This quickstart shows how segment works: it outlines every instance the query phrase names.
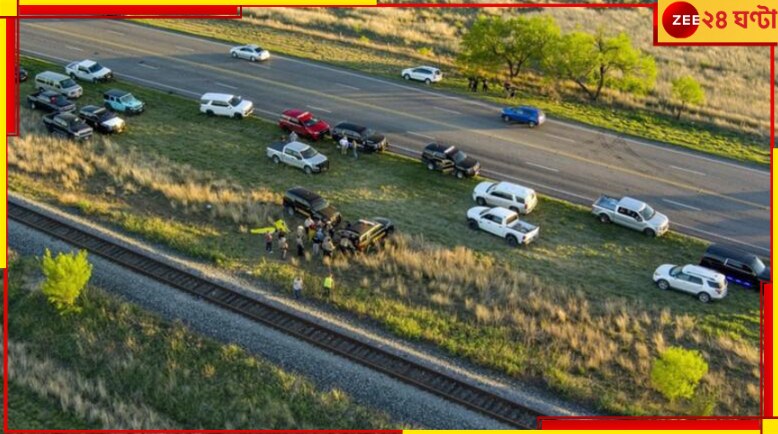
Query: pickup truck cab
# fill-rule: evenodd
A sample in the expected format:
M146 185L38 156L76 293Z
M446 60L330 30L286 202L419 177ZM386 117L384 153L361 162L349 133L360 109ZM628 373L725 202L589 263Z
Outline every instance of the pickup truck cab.
M538 201L536 192L533 189L507 182L493 182L485 181L478 184L473 191L473 200L480 206L500 206L517 212L523 214L529 214L537 205Z
M597 216L602 223L616 223L641 232L650 237L660 236L666 233L669 229L669 220L667 216L656 211L646 203L629 197L624 197L620 199L604 195L595 201L592 207L592 213Z
M546 119L544 112L538 108L529 106L520 106L516 107L507 107L502 110L501 117L505 123L517 123L526 124L531 128L538 126L544 123Z
M301 137L308 137L314 140L318 140L322 138L330 132L330 125L326 122L315 117L309 112L296 109L290 109L283 112L279 120L279 127L288 132L293 131Z
M105 107L115 111L120 112L135 114L143 112L145 108L145 104L136 98L129 92L117 89L110 89L103 94L104 102Z
M467 211L468 226L474 230L482 230L505 239L511 247L515 247L524 244L528 244L537 238L539 234L539 227L520 220L517 212L508 209L500 207L491 208L479 206L475 206Z
M73 62L67 65L65 68L66 73L73 79L78 79L88 81L93 83L101 81L107 81L113 78L113 73L109 68L105 67L94 61L88 59L77 62Z
M126 125L124 120L121 118L114 112L105 108L94 105L89 105L82 107L79 111L79 115L89 126L98 131L106 134L123 132Z
M55 91L45 90L41 90L27 96L27 101L30 108L34 110L37 109L48 112L53 112L57 113L64 112L71 112L76 110L76 105L65 97L65 96Z
M43 116L43 123L49 132L64 137L79 140L85 140L91 137L93 130L79 117L72 113L54 113Z
M283 163L303 170L306 174L319 173L328 170L329 164L327 157L320 153L309 145L299 142L290 142L286 143L280 142L276 142L267 147L267 155L275 164L279 164Z
M453 172L458 178L471 177L478 175L480 171L480 163L476 160L453 146L446 146L435 143L430 143L424 148L421 158L422 163L430 170L437 170L446 173Z

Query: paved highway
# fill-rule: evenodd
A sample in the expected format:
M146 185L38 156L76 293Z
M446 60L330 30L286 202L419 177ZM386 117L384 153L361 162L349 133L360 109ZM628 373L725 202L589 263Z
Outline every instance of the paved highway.
M113 69L118 77L194 98L208 91L240 94L255 102L255 115L272 121L286 108L305 108L331 123L349 119L386 133L392 145L404 152L417 152L431 141L453 144L480 159L486 175L532 186L542 193L588 205L601 193L639 197L670 217L673 229L713 241L734 244L763 255L770 251L769 193L770 171L668 146L628 139L574 124L553 120L536 129L502 123L497 105L439 92L422 84L401 82L382 79L319 63L272 54L270 61L258 64L231 58L227 52L231 45L113 20L22 21L20 33L21 52L62 63L90 57Z

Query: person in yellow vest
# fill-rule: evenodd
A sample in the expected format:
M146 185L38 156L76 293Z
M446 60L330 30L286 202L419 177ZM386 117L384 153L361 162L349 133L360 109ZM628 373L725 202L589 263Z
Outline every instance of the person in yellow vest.
M323 285L325 296L325 297L329 298L333 289L334 289L334 282L333 275L331 272L324 278Z

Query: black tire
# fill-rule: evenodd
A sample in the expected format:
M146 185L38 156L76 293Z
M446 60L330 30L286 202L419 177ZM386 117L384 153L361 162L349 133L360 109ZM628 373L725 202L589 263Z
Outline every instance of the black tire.
M530 127L528 128L533 128L537 125L534 121L530 121L528 125Z
M312 166L305 166L304 168L304 172L309 175L310 175L314 172L313 171L311 167Z
M512 206L508 208L510 209L510 210L517 213L517 214L521 214L520 210L517 207L513 206Z
M244 116L240 113L235 113L233 116L233 118L238 119L242 119L243 117Z
M508 123L510 122L510 117L506 115L502 115L502 118L503 122Z
M670 287L669 282L663 279L660 279L656 284L658 288L664 290L668 290Z
M257 58L254 56L253 55L250 59L250 61L255 62L257 61Z
M473 230L477 230L479 229L479 225L477 221L474 219L468 219L468 227Z
M430 162L428 162L427 165L427 169L431 171L435 170L435 166L434 163Z
M236 52L232 52L231 54L233 58L238 58L238 54Z
M403 74L403 78L406 80L410 80L410 76L409 74L405 74L404 76Z
M426 78L424 82L426 85L430 85L431 84L431 80L428 78L427 79Z
M76 75L73 73L71 73L69 74L71 79L76 80Z
M657 234L656 233L654 230L650 229L644 229L643 234L650 238L655 238Z
M484 198L482 197L477 197L476 199L476 203L480 206L486 206L486 202Z
M206 113L206 115L210 117L214 116L214 112L211 110L207 110Z
M605 223L606 224L610 223L611 221L610 217L606 214L600 214L598 217L598 219L601 223Z
M280 158L276 155L275 154L272 158L273 163L277 165L281 164L280 163Z
M292 217L295 215L295 211L293 207L291 206L286 206L285 209L286 214L291 217Z
M698 300L703 303L707 303L711 301L711 298L709 294L704 292L702 292L697 295Z
M456 177L459 179L463 179L465 176L464 172L459 170L457 171L456 172Z
M519 246L519 244L518 240L515 236L511 235L507 235L506 240L509 246L511 247L515 247Z

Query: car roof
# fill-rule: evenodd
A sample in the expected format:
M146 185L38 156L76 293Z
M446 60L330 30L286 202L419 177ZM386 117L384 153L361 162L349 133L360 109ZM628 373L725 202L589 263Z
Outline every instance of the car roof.
M296 118L300 118L306 116L311 116L310 112L299 109L288 109L282 112L282 113L287 116Z
M302 187L294 187L287 190L287 194L292 194L299 197L304 200L311 202L322 197L316 193Z
M69 78L68 76L57 72L49 71L44 71L36 75L36 77L40 76L41 77L48 77L60 79Z
M447 148L442 145L435 143L429 143L425 148L425 150L432 151L437 151L442 152L446 150L446 149Z
M503 218L513 214L517 214L513 211L502 207L494 207L489 210L490 213L496 216Z
M734 247L720 244L711 244L706 250L705 255L718 256L728 259L733 259L744 263L748 263L758 257L757 255L744 251Z
M107 110L103 107L94 105L85 105L87 106L83 106L80 110L82 112L86 112L93 113L100 110Z
M94 66L97 62L94 61L89 59L86 59L79 62L77 63L81 66L88 67Z
M521 196L525 197L530 195L530 193L534 193L534 190L530 188L508 182L503 181L495 184L494 190L497 190L507 192L513 194L517 196Z
M690 265L683 266L682 271L686 274L694 275L700 277L710 280L718 281L725 280L725 276L722 274L710 269L696 265Z
M130 94L130 92L114 88L105 92L106 95L117 96L123 96L129 94Z
M64 95L61 95L59 92L51 90L47 90L40 92L41 97L42 96L63 96L64 98Z
M368 220L361 219L354 223L353 223L345 229L350 231L355 232L361 235L378 225L378 223Z
M69 121L78 120L79 118L75 115L71 113L62 113L57 115L57 117L58 117L69 122Z
M211 92L202 95L200 99L217 100L228 100L232 99L235 95L230 94Z
M413 69L422 68L429 69L435 71L435 70L439 70L438 68L426 65L421 65L413 68Z
M338 128L347 129L354 131L360 132L360 133L366 130L367 130L367 128L363 126L356 124L348 122L340 122L334 127Z
M300 152L310 147L310 146L304 143L295 141L296 142L291 142L286 144L285 147L286 148Z
M633 210L638 211L642 210L646 205L645 203L639 200L629 197L623 197L620 201L621 204Z

